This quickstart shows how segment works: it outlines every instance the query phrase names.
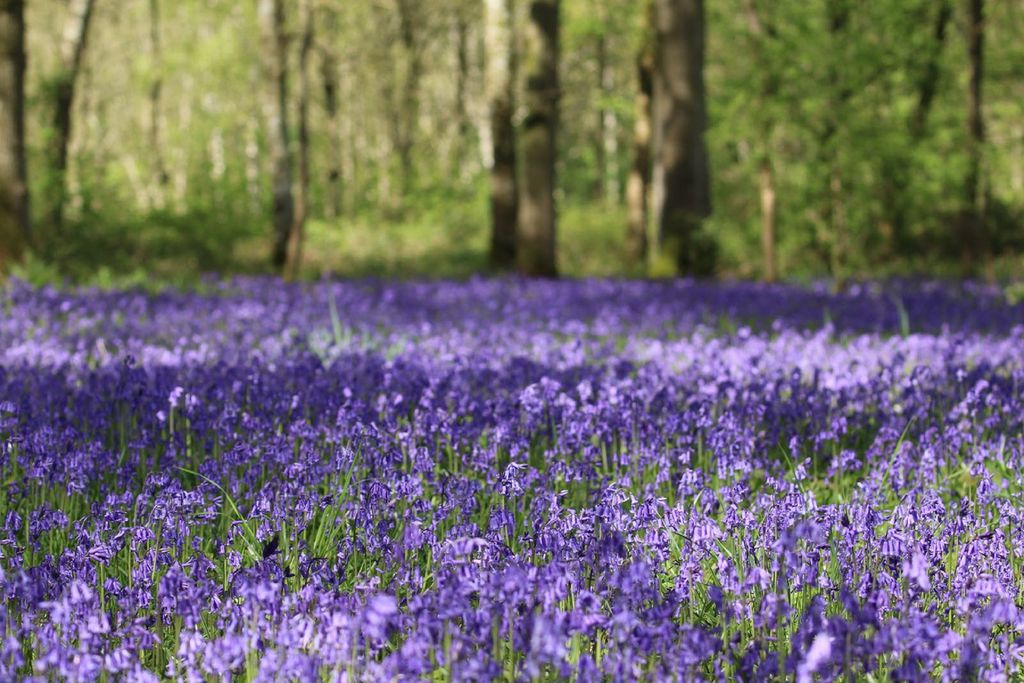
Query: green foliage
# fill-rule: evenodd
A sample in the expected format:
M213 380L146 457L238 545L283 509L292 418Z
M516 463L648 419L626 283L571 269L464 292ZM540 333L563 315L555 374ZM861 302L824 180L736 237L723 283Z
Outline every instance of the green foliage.
M146 214L117 216L89 213L71 222L62 235L43 234L35 256L29 259L15 274L36 283L60 281L64 279L111 287L141 285L154 280L164 283L190 283L206 272L258 272L258 264L246 260L241 252L247 240L262 239L262 231L258 225L246 219L221 212L197 210L184 214L162 211Z
M708 137L715 212L697 241L715 250L719 275L746 277L762 276L759 168L769 158L775 173L778 268L783 277L958 271L968 163L965 99L967 65L963 9L956 1L941 44L934 37L939 3L923 0L840 3L849 14L841 34L830 33L828 0L727 0L707 4ZM99 3L76 93L70 168L63 179L50 170L51 121L64 2L42 0L29 6L28 120L30 175L38 238L34 258L23 269L33 277L116 278L135 272L187 278L208 270L263 271L269 236L269 186L255 13L252 3L160 2L160 52L149 45L149 2ZM305 277L328 271L348 275L467 275L485 268L488 237L485 52L479 4L424 0L413 39L422 67L411 154L414 170L406 187L398 155L408 61L394 2L320 2L311 68L311 217ZM625 229L624 189L631 158L637 51L644 42L645 3L625 0L564 0L558 179L560 269L569 275L629 274L622 245ZM1024 250L1024 78L1023 15L1015 3L987 3L984 178L985 214L998 276L1020 276ZM337 60L339 119L328 119L322 58L328 53ZM63 197L67 229L55 236L46 223L54 197ZM469 22L465 73L460 75L456 29L460 17ZM934 95L918 128L922 84L935 67ZM667 259L651 254L651 275L671 274ZM340 196L341 217L330 211L333 182ZM151 111L154 84L162 84L159 106ZM295 12L288 11L288 32L297 30ZM761 29L752 24L747 8L754 7ZM292 41L292 88L297 43Z

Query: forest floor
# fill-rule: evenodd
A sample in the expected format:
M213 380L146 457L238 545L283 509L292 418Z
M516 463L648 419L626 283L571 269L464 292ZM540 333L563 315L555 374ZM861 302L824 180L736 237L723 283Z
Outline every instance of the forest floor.
M207 213L177 214L166 212L121 221L87 220L65 232L60 239L44 239L44 244L15 275L38 284L65 280L108 287L192 284L205 274L268 274L270 253L270 227L247 218L233 219L229 214ZM487 271L488 221L486 204L479 200L421 206L415 211L347 216L336 220L311 219L307 222L301 278L316 279L326 275L350 278L464 278ZM559 224L559 268L567 277L634 276L642 274L625 268L624 237L625 213L619 208L589 205L563 208Z

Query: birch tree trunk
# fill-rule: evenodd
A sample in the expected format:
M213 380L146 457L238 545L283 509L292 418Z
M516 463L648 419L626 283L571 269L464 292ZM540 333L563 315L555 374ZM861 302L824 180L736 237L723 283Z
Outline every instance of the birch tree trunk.
M6 272L11 264L20 260L30 236L29 203L25 149L24 106L24 77L26 65L24 7L24 0L0 0L0 275Z
M516 237L518 193L516 171L516 139L513 121L515 68L514 11L513 0L486 0L485 11L486 84L490 110L489 115L491 153L490 183L491 231L489 261L492 268L507 269L515 265L516 257Z
M289 237L294 218L294 201L292 191L292 169L289 145L287 114L287 38L284 25L284 0L259 0L258 11L261 35L261 52L264 75L264 115L266 119L267 139L272 169L272 219L273 229L272 266L282 271L286 263Z
M530 20L528 25L525 68L526 78L525 98L526 116L522 130L522 184L519 199L519 226L517 244L517 260L520 271L525 275L552 277L557 275L556 260L556 242L555 171L560 91L558 67L559 58L560 0L532 0L530 4Z
M694 236L711 210L708 154L705 146L706 112L704 77L704 0L655 0L655 55L653 99L654 143L653 203L661 251L674 261L679 272L689 273L708 268L695 249Z

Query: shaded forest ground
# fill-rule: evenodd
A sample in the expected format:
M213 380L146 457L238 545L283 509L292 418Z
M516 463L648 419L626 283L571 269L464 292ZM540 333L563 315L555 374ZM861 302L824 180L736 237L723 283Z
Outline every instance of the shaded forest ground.
M65 282L110 286L187 285L206 274L270 274L268 229L264 220L217 212L195 211L182 214L163 212L111 221L110 211L94 217L86 216L59 237L48 237L38 253L14 272L16 276L39 284ZM301 279L314 279L326 276L399 278L463 278L488 271L487 252L490 226L486 196L422 197L413 207L382 212L370 211L332 221L309 220ZM629 272L623 264L625 208L590 204L565 207L560 216L560 265L565 276L639 276L640 272Z
M83 216L60 236L46 236L38 252L13 272L16 277L38 284L76 283L106 287L191 285L204 275L268 274L270 241L265 220L218 211L162 212L140 215L126 212L121 220L112 219L113 211L105 210L101 214ZM301 279L378 277L383 278L461 278L488 273L489 216L484 187L478 195L426 195L405 208L382 212L369 210L332 221L316 219L309 222ZM665 275L655 254L646 272L628 269L625 239L626 209L618 205L564 202L559 218L559 269L565 277L635 277ZM927 274L931 277L954 278L960 275L957 263L941 252L922 252L912 257L850 264L847 277L862 279ZM728 241L737 230L719 230L719 275L726 279L755 279L759 273L743 244ZM787 249L784 237L780 254L785 280L806 281L827 275L805 244L795 240ZM1024 258L1010 253L995 261L994 273L1000 281L1024 280Z

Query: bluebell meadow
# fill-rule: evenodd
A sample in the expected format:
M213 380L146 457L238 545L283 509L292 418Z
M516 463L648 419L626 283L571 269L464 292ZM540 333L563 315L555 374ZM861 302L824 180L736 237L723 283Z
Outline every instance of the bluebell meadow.
M907 282L855 285L839 295L818 287L616 281L530 282L509 279L451 282L283 284L270 278L211 281L194 292L65 291L13 283L0 294L0 680L193 681L783 680L1020 680L1024 672L1024 311L987 286Z

